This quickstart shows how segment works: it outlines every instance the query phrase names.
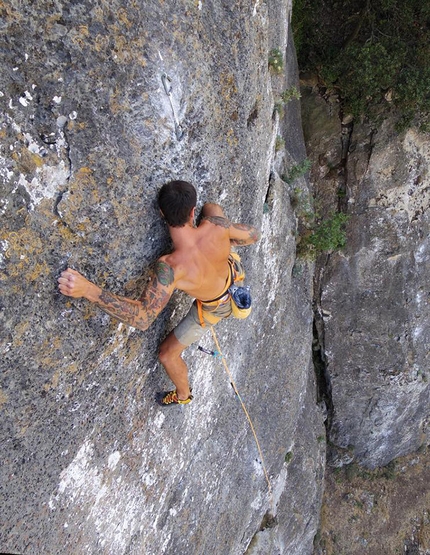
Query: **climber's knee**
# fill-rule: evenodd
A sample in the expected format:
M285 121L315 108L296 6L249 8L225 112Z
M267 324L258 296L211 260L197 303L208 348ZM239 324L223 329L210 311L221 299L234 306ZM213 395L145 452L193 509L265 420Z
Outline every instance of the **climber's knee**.
M160 362L164 365L180 357L182 352L186 347L178 341L176 337L172 331L161 344L159 350L158 356Z

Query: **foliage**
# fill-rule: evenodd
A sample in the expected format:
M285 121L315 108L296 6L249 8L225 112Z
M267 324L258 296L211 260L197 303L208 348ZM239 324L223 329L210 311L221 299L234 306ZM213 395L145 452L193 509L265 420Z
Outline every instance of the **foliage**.
M275 151L281 150L285 146L285 142L283 138L282 137L278 135L276 138L275 145Z
M306 174L306 172L311 168L311 163L309 159L304 159L303 161L289 169L288 174L283 174L282 178L286 183L290 184L300 177Z
M297 87L293 86L292 86L281 93L281 98L284 103L287 103L294 99L299 99L301 98L301 94Z
M290 196L293 207L302 224L307 228L313 224L315 220L315 216L313 198L310 192L306 187L302 187L298 186L290 189Z
M279 74L282 72L283 66L283 57L282 53L280 49L272 49L269 54L268 64L270 69L272 69L274 73Z
M281 118L284 114L284 106L289 102L294 99L300 99L301 95L300 91L294 85L281 93L278 101L275 102L274 107L274 111L278 113Z
M274 103L274 113L278 113L279 115L279 117L283 117L284 113L284 103L280 101Z
M300 245L301 254L330 252L337 251L346 245L346 235L344 227L345 223L349 220L349 216L343 213L339 212L330 215L327 219L322 220L309 234L302 238Z
M300 69L316 72L325 85L338 91L345 109L357 116L365 115L375 119L387 113L392 105L398 115L399 125L402 129L416 119L425 130L430 124L430 18L430 2L418 0L328 0L322 3L318 0L294 0L292 21Z

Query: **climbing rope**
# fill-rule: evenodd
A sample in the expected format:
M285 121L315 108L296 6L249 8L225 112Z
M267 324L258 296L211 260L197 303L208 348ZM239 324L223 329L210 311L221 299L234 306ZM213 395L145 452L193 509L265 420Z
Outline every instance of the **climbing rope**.
M227 373L234 391L240 402L243 410L249 423L252 432L255 440L263 470L268 487L268 491L271 508L273 512L274 507L272 489L270 479L265 464L263 455L253 423L246 407L240 395L227 364L226 360L222 353L218 339L213 326L211 326L211 331L218 351L209 351L200 347L198 348L202 351L212 355L217 358L221 358L222 362Z

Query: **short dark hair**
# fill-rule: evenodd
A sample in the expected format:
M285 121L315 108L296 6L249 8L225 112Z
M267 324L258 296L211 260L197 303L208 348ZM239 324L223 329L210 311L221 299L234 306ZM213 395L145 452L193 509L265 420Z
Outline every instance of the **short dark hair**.
M191 210L196 206L197 200L197 195L194 186L188 182L184 181L171 181L162 186L158 194L158 204L168 224L172 227L183 227L189 220Z

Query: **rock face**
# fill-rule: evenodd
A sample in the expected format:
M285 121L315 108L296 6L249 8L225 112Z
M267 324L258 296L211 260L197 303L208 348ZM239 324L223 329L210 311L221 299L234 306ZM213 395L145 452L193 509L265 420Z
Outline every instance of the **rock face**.
M304 112L310 116L305 124L310 154L315 163L312 176L318 198L326 213L344 204L350 217L347 227L347 245L343 252L320 259L318 276L320 288L319 310L323 321L325 363L333 410L330 433L331 443L345 451L334 455L334 465L355 460L371 468L384 465L399 456L412 452L430 440L428 427L430 414L429 388L430 348L429 297L430 265L429 216L430 194L430 150L428 137L412 129L400 135L394 132L392 123L388 121L376 132L364 125L341 125L337 109L332 110L320 99L309 95Z
M73 2L45 0L32 5L13 0L0 6L3 70L0 76L1 146L0 156L1 374L0 400L2 432L0 551L4 552L84 554L243 554L309 554L318 522L324 450L322 418L316 405L311 365L312 265L295 261L296 220L285 185L278 177L285 165L304 156L298 101L289 102L282 119L272 113L276 94L298 80L288 23L291 6L287 1L152 1ZM151 266L170 245L156 206L156 192L163 182L175 178L191 180L199 190L199 206L206 201L220 202L231 219L256 224L264 232L260 244L242 250L255 303L251 317L245 321L226 321L216 331L228 365L254 424L265 460L260 458L251 430L220 361L191 348L185 354L196 398L190 406L162 411L153 402L155 392L170 385L157 361L157 345L186 312L191 300L177 293L164 313L145 334L124 326L83 301L66 299L57 293L56 278L68 264L108 290L136 298L144 286ZM276 47L285 53L286 66L280 76L271 75L268 66L268 50ZM171 80L173 112L161 78L165 72ZM275 152L276 135L283 135L287 150ZM214 348L210 332L201 344ZM271 493L263 470L267 468Z

